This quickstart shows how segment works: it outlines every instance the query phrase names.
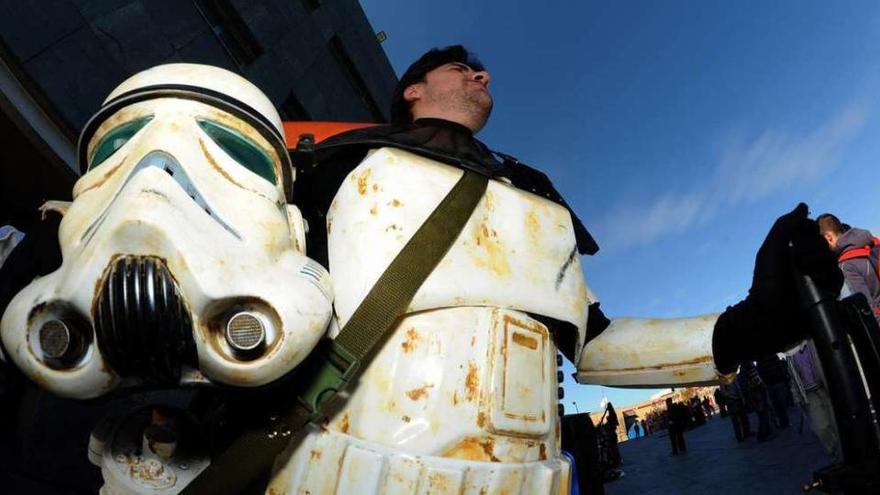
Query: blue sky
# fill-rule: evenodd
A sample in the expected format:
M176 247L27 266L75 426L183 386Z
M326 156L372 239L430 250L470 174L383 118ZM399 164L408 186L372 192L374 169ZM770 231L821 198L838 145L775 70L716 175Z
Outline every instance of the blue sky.
M492 75L490 89L496 102L492 118L479 137L492 148L511 154L547 173L597 239L602 251L582 260L586 277L609 316L679 317L720 311L746 295L755 253L773 219L805 200L815 215L830 210L852 225L880 232L880 119L876 118L880 85L880 5L875 2L728 2L694 1L560 2L487 1L481 2L411 0L407 2L361 1L374 29L388 33L383 46L398 75L427 48L462 43L477 53ZM641 401L657 391L581 386L566 378L566 408L575 400L580 411L597 410L603 394L618 405Z

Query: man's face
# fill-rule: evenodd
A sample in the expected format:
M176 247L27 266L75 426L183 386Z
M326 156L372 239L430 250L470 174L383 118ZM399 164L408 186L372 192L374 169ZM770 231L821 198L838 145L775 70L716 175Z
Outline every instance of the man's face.
M834 251L836 247L837 241L839 237L837 234L831 231L825 231L822 233L828 244L830 250Z
M475 71L466 64L455 62L442 65L427 73L424 80L407 88L405 98L414 105L418 105L420 114L431 113L435 109L441 115L456 113L468 116L471 123L478 124L477 129L481 128L488 118L492 108L493 102L488 90L490 77L487 71ZM463 124L473 128L469 123L461 122Z

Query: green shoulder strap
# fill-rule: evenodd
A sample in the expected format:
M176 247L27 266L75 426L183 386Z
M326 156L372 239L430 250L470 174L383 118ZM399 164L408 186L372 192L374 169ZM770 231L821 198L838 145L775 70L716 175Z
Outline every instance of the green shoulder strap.
M323 409L338 393L346 388L363 365L367 364L378 344L386 337L407 308L420 287L450 248L475 209L487 187L488 177L466 170L463 175L389 265L334 340L324 342L316 352L314 369L296 404L285 416L274 423L260 425L244 433L237 439L182 491L181 495L201 495L242 492L269 468L275 458L289 443L291 435L322 415Z

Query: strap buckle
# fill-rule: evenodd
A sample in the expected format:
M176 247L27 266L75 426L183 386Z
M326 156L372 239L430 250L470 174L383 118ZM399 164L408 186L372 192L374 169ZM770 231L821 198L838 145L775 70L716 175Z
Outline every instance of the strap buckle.
M341 391L345 390L350 382L357 372L360 366L360 361L349 351L334 341L328 341L316 354L315 368L310 375L310 380L299 394L298 399L308 411L310 421L314 420L321 415L324 407L329 402Z

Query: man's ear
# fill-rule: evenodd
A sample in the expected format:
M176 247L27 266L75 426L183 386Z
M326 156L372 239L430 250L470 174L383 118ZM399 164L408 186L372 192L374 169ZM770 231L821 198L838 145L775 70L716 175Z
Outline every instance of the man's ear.
M835 247L837 239L836 239L834 234L829 231L824 231L826 232L822 232L823 237L825 238L828 243L830 248L832 249Z
M422 98L422 91L421 84L417 83L409 86L404 90L403 96L405 101L411 103L418 100Z

